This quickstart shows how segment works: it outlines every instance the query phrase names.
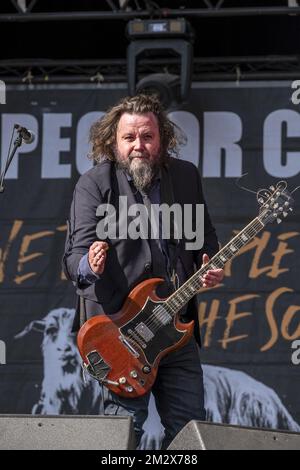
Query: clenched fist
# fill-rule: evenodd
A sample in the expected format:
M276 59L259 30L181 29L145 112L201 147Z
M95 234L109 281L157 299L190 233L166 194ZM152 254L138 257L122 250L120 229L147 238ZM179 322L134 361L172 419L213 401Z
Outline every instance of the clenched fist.
M89 264L93 272L98 275L103 273L105 265L106 257L106 253L109 248L108 244L106 242L100 241L96 241L90 246L88 254L88 258Z

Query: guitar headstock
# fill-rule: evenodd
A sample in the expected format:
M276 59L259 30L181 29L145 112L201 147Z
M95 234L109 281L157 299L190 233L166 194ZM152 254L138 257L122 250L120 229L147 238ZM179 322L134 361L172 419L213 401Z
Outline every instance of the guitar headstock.
M261 222L265 225L270 222L277 221L279 224L286 216L287 218L288 213L293 211L293 205L294 201L291 195L287 189L287 183L284 181L279 181L276 186L272 185L267 189L262 189L258 191L257 196L257 200L260 205L260 211L259 218Z

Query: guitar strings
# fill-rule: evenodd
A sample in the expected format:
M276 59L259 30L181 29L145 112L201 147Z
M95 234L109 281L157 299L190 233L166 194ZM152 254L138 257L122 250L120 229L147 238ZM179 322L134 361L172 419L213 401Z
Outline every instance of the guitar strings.
M232 245L238 251L250 241L264 226L260 219L263 214L262 214L251 222L222 249L202 268L201 268L166 300L153 309L153 313L149 317L144 323L155 334L161 327L165 326L163 320L166 314L171 314L172 319L189 300L198 292L201 287L201 281L200 277L211 268L219 267L219 268L223 267L226 261L228 261L236 255L236 253L229 249ZM244 233L248 235L246 242L242 241L241 238ZM227 260L223 263L219 256L223 256ZM138 337L142 337L135 330L134 335ZM295 191L300 187L296 187L294 191Z
M201 286L198 286L201 282L200 276L204 274L213 266L223 267L224 263L218 259L220 255L224 255L227 259L229 254L229 258L236 254L229 250L228 245L233 244L237 250L245 246L245 243L241 242L240 238L245 231L248 230L247 234L250 237L247 242L253 238L262 228L262 223L255 219L235 237L220 251L216 255L207 265L199 270L164 302L163 306L160 304L149 318L144 322L147 327L152 329L153 332L157 332L163 326L162 322L165 312L175 314L195 295ZM177 297L183 304L177 308L176 303ZM175 302L175 306L171 304ZM218 266L219 262L222 264Z

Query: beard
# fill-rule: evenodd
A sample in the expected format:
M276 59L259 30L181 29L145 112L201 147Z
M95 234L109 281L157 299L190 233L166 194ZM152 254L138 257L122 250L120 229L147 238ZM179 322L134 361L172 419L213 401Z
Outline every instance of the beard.
M153 181L157 173L160 166L160 158L155 158L154 160L150 160L148 154L144 153L132 153L129 158L125 160L121 159L119 154L120 153L116 152L118 166L123 169L132 177L134 185L138 191L143 192L147 192L150 188ZM141 158L134 158L136 157L143 157Z

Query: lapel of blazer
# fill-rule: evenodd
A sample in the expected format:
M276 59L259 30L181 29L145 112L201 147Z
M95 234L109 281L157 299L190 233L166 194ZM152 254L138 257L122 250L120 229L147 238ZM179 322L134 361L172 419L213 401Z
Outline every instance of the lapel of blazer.
M129 207L134 204L136 204L136 200L135 199L129 182L127 177L125 171L119 168L114 165L115 175L114 183L112 186L116 196L126 196L127 198L127 206Z
M176 203L176 199L175 190L172 179L172 174L170 168L170 164L165 164L161 170L161 204L164 203L168 204L169 207ZM175 237L176 233L174 233L174 223L171 223L170 233L171 237L170 243L177 245L180 241ZM182 220L177 219L174 221L176 225L182 224Z
M126 175L125 171L113 165L114 169L113 172L114 176L112 178L112 190L114 193L113 197L116 205L118 205L120 196L127 196L127 210L132 205L137 204L137 202L132 191L130 184ZM148 242L146 239L142 239L141 241L148 259L151 257L150 247ZM132 220L136 217L130 216L127 213L127 228Z

